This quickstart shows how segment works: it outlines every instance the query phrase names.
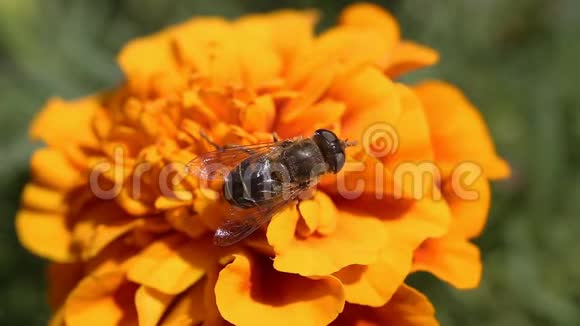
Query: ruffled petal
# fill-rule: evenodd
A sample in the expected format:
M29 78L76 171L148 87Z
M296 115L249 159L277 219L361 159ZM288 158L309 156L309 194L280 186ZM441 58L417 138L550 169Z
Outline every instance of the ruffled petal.
M413 269L417 271L427 271L435 275L441 279L460 289L469 289L477 287L481 279L482 271L480 252L477 246L462 238L451 236L447 236L440 238L426 240L415 253L414 260Z
M133 304L133 299L137 286L133 284L126 282L123 271L100 274L95 274L85 277L70 294L66 302L64 316L67 325L102 325L135 324L137 319L135 308Z
M127 273L127 277L133 282L147 286L167 294L177 294L183 291L200 279L205 275L207 269L212 263L216 256L212 252L214 247L208 239L192 240L189 238L179 235L175 235L158 240L154 242L135 257Z
M137 94L146 95L153 91L160 93L167 92L183 86L186 82L179 75L179 59L176 54L171 41L171 33L175 27L150 36L135 39L126 44L117 57L118 64L126 77L129 87Z
M387 243L377 262L366 266L362 265L352 265L346 267L334 274L343 284L345 293L346 301L350 303L358 304L375 307L382 306L388 302L410 272L411 268L413 253L413 249L404 242L392 237L386 237Z
M77 257L73 249L72 242L72 235L67 225L65 216L53 213L44 213L25 209L21 209L16 216L16 228L20 243L30 251L54 261L63 263L76 261Z
M35 211L43 212L64 214L67 210L68 206L66 202L64 193L53 189L41 186L35 183L30 183L25 186L22 194L21 201L22 206Z
M31 161L31 172L34 179L38 184L51 188L64 191L69 190L80 183L81 177L79 170L73 166L71 162L66 157L64 153L52 148L45 148L37 151L33 154Z
M129 216L118 206L112 202L106 202L86 207L74 227L73 232L73 238L74 246L80 249L79 254L83 259L87 259L96 255L109 244L136 227L144 223L143 219L136 219Z
M436 161L446 177L451 175L456 168L465 162L474 163L483 169L483 173L491 179L507 178L510 174L510 169L507 163L497 155L490 135L482 116L457 88L447 83L439 81L428 81L417 85L414 90L421 100L424 106L431 130Z
M284 138L288 138L296 136L303 136L307 137L311 136L314 131L321 128L328 128L341 121L342 116L346 110L346 105L342 102L331 100L322 100L322 101L313 105L301 115L295 115L290 119L280 121L276 129L279 135Z
M398 23L391 14L379 6L369 3L356 3L358 4L351 5L344 9L339 20L341 25L350 26L354 26L372 29L378 31L381 35L384 42L392 46L393 46L399 41L400 35L400 29Z
M96 111L101 109L102 105L99 97L93 96L74 101L69 102L56 98L49 100L44 109L37 115L30 128L30 136L34 139L39 139L43 141L48 145L54 148L64 149L72 145L78 145L90 147L94 147L98 144L96 137L92 131L91 124L92 119Z
M178 26L173 37L175 41L175 49L183 65L192 67L199 75L209 79L212 86L219 87L230 85L242 85L243 78L243 74L237 50L237 45L235 40L235 36L232 24L220 18L198 18Z
M220 273L215 288L216 300L220 312L225 319L234 324L241 325L324 325L334 320L344 307L344 294L340 283L336 278L329 276L312 279L292 274L282 273L274 270L268 260L240 254L235 256L234 261L227 265Z
M363 145L365 131L370 127L378 123L393 124L397 121L401 113L401 105L395 84L382 74L381 70L371 67L365 67L341 78L336 80L329 92L329 96L345 103L346 109L342 119L341 136L352 140L356 140Z
M139 325L144 326L152 325L153 326L157 325L164 313L171 303L173 301L174 295L167 294L146 286L142 286L136 291L135 298L135 304L138 317Z
M435 309L424 294L408 286L403 284L397 291L386 305L376 308L352 304L347 304L343 313L330 325L335 325L340 326L345 325L370 325L425 326L435 326L439 324L435 317Z
M401 75L421 68L430 66L434 64L438 61L439 57L438 53L434 50L428 47L409 41L401 41L395 47L385 70L385 73L392 78L395 78Z
M457 235L468 239L476 237L481 234L487 220L491 199L491 194L489 182L486 177L482 175L469 185L463 185L455 184L451 181L447 182L443 185L443 195L449 206L453 217L449 233Z
M299 236L294 236L295 223L290 227L282 214L274 217L270 223L267 234L268 241L273 247L276 253L274 260L274 266L276 270L308 276L313 275L328 275L337 271L346 266L354 264L370 264L376 262L384 242L385 231L380 221L371 217L363 217L338 210L336 230L332 234L324 235L314 234L309 237L303 238Z
M165 326L182 325L195 325L204 321L205 319L206 313L204 305L204 290L206 281L203 279L194 284L191 288L184 292L181 296L177 298L174 304L167 313L162 322L161 325Z

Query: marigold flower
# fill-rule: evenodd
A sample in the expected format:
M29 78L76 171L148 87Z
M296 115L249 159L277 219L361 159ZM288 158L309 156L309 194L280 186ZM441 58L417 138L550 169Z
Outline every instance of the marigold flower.
M16 222L19 239L27 249L51 261L49 301L54 310L52 324L104 324L181 325L185 324L288 325L364 324L435 325L434 309L426 297L403 282L412 271L428 271L459 288L476 287L482 267L477 247L468 241L480 233L484 225L490 200L488 180L508 177L509 167L496 153L481 116L457 88L439 81L428 81L412 87L392 80L403 73L436 63L438 56L434 50L401 38L398 24L385 10L370 4L356 4L345 9L337 25L317 36L313 33L317 12L286 10L267 14L251 15L230 22L220 18L197 18L128 43L117 58L127 80L118 88L76 101L50 100L31 126L31 136L46 143L31 159L32 180L25 188ZM318 128L326 128L359 143L347 155L352 168L322 179L315 196L284 208L265 228L233 247L214 247L210 236L225 218L218 192L203 188L193 176L180 176L181 167L197 155L213 149L200 132L204 132L218 144L249 144L271 140L272 131L284 138L309 135ZM401 177L400 168L430 162L438 173L419 189ZM395 133L396 143L384 144L368 132L377 125ZM483 171L475 178L456 169L467 161ZM345 198L344 189L357 190L357 198ZM381 152L380 145L389 145L388 152Z

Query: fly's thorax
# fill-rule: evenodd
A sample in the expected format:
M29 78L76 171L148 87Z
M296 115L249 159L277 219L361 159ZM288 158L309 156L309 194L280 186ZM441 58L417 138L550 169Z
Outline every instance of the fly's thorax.
M305 139L303 140L297 141L284 150L280 158L283 165L288 171L292 182L301 183L306 183L328 172L328 165L325 161L320 149L312 139Z

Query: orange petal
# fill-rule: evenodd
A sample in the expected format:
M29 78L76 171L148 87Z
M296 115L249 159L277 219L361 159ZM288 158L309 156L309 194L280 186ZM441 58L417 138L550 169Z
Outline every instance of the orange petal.
M434 50L428 47L409 41L400 41L393 50L393 52L389 62L384 72L390 77L395 78L405 73L435 64L438 61L439 57L438 53Z
M458 237L448 236L440 238L426 240L414 254L414 264L413 269L419 271L427 271L435 275L441 279L460 289L469 289L477 287L481 279L482 269L480 254L478 247L466 240Z
M351 304L347 304L343 313L330 325L361 325L359 326L382 325L413 326L435 326L439 324L435 317L435 310L426 296L414 289L408 286L403 284L397 291L389 302L385 305L379 308L373 308L366 306Z
M159 239L150 245L135 257L127 273L127 277L132 281L155 289L168 294L177 294L183 291L201 278L206 272L207 266L211 264L215 258L212 254L213 245L207 239L195 240L179 235Z
M59 191L44 187L34 183L28 183L23 190L21 201L23 206L32 210L50 213L58 213L63 214L67 210L67 206L65 202L64 193Z
M468 239L478 236L482 231L485 225L488 215L490 205L491 197L489 181L484 176L480 176L470 185L460 185L449 182L445 183L443 187L443 195L449 206L453 217L449 233L458 235Z
M68 190L80 183L80 173L67 159L63 153L54 149L48 148L37 150L33 155L31 161L31 170L34 180L41 185L60 190Z
M336 65L330 65L329 67L311 72L307 77L302 84L296 87L300 94L292 99L279 110L278 115L279 123L286 124L296 119L307 112L313 104L317 102L325 93L331 85L337 73L337 69Z
M241 110L240 117L241 126L249 132L270 132L273 126L275 115L275 106L271 96L261 96L256 98L254 102Z
M199 220L195 214L193 214L189 208L181 207L170 210L166 212L165 217L168 223L175 229L188 235L193 238L198 238L207 232L208 228Z
M71 293L66 302L65 307L65 321L67 325L111 325L137 323L135 309L133 303L133 298L137 287L133 284L127 283L122 272L112 272L107 274L93 275L86 276Z
M396 133L393 141L397 142L396 146L393 150L393 153L389 153L380 159L387 162L388 167L394 170L403 162L433 161L434 155L427 116L425 115L423 107L418 97L407 87L401 84L395 84L401 103L401 113L398 120L394 122L393 127Z
M37 116L31 125L30 134L33 139L40 139L50 146L59 148L63 148L75 144L92 147L97 145L97 140L91 129L91 123L94 113L102 107L101 101L98 96L93 96L74 101L69 102L56 98L49 100L45 107Z
M182 87L185 81L178 74L178 61L171 43L171 34L174 29L169 29L150 36L135 39L126 44L119 54L117 60L132 90L141 95L146 95L150 90L165 91Z
M344 304L344 295L339 281L331 276L321 277L317 279L311 279L292 274L288 274L275 271L267 259L252 257L240 254L220 272L215 288L216 300L221 315L228 321L237 325L325 325L332 321L342 311Z
M367 266L357 265L348 266L334 274L343 284L346 300L346 302L376 307L382 306L388 302L395 292L403 282L411 270L413 251L408 245L393 238L387 237L388 242L378 261Z
M41 256L57 262L72 262L77 258L72 249L72 236L70 231L67 226L65 216L53 213L44 213L23 209L18 212L16 219L16 228L20 243L30 251Z
M318 20L318 13L312 10L295 11L293 10L282 10L260 16L267 20L271 36L271 41L274 48L280 54L284 67L291 66L298 56L298 54L304 52L311 44L314 37L314 29L315 25Z
M443 172L444 176L450 176L459 165L465 162L474 162L482 168L485 175L492 179L505 178L510 175L510 169L507 163L496 154L495 149L484 120L477 110L456 87L441 81L428 81L417 85L414 89L423 103L430 126L436 160Z
M385 231L380 221L372 218L366 218L339 211L339 215L337 219L337 226L335 232L326 236L316 234L307 238L293 237L289 242L287 237L277 236L285 233L280 229L288 226L281 218L274 218L269 225L267 235L269 244L273 246L276 253L274 260L274 268L280 271L294 273L307 276L314 275L328 275L346 266L354 264L370 264L376 262L380 251L384 243Z
M272 217L267 229L267 239L275 239L276 247L280 250L285 250L293 244L297 225L300 217L298 213L296 205L290 204Z
M351 5L344 9L340 17L340 25L363 27L377 30L381 34L384 42L393 45L397 43L400 37L400 30L397 21L384 9L376 5L368 3L356 3L358 4Z
M129 216L118 206L112 202L106 202L97 204L93 206L86 207L74 227L73 232L74 246L80 249L80 254L83 259L87 259L93 257L109 244L139 225L144 223L142 219L135 219Z
M317 201L313 200L304 200L299 202L298 206L298 210L301 218L298 222L297 226L297 232L302 236L307 237L313 234L316 230L319 222L318 218L318 214L322 215L321 208Z
M292 119L285 121L280 121L277 127L277 131L280 136L284 138L289 138L295 136L311 136L315 130L331 126L340 120L346 110L346 107L344 103L332 100L323 100L313 105L306 111L299 115L295 115Z
M378 69L371 67L365 67L341 78L335 81L332 87L329 91L329 96L345 103L347 109L343 116L341 136L352 140L358 140L360 144L363 144L363 135L368 128L378 123L387 123L392 124L398 119L401 112L401 106L399 97L394 84Z
M137 291L135 295L135 305L138 317L139 325L149 325L153 326L157 325L166 310L173 300L174 296L156 290L142 285Z
M395 199L391 197L380 200L369 196L359 198L355 201L351 202L343 202L338 208L342 215L348 214L354 217L379 219L386 232L385 239L386 237L385 245L389 247L382 250L393 250L398 249L404 246L413 251L427 238L443 236L448 231L451 219L450 209L444 200L435 200L427 197L420 200L411 200ZM392 248L395 243L399 244Z
M204 290L206 281L201 280L197 282L180 297L179 296L174 305L170 309L167 314L163 319L161 325L166 326L191 325L195 325L204 321L206 314L204 304Z
M188 66L192 66L199 75L209 78L212 86L240 85L242 81L242 72L237 50L237 46L234 31L231 24L223 19L215 18L197 18L178 26L174 31L175 49L181 61Z
M354 134L350 134L349 130L352 125L346 117L342 127L342 135L350 139L358 139L361 146L358 153L354 148L343 169L336 176L323 179L321 183L325 190L343 195L354 196L358 193L371 194L380 199L385 195L392 195L396 197L417 199L427 196L435 199L440 198L438 183L441 177L437 167L433 162L434 155L428 122L420 101L408 88L400 84L392 84L392 94L388 95L377 93L377 97L385 96L395 101L384 107L382 112L396 107L397 115L387 118L384 113L376 112L369 112L369 120L363 122L357 114L353 114L351 118L357 126Z
M244 40L237 43L238 48L237 50L244 79L244 85L250 87L254 87L277 78L281 73L283 64L282 59L276 50L268 24L260 15L242 17L233 24L233 41ZM260 64L255 64L258 58Z

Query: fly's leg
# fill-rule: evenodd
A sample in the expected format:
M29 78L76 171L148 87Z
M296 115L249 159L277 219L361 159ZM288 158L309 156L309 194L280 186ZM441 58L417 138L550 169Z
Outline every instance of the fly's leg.
M203 130L200 130L199 133L201 137L205 140L217 150L223 150L224 148L216 143L212 140L210 138Z
M216 143L202 130L200 130L200 136L205 140L218 151L222 151L226 149L230 149L235 148L242 147L242 146L234 144L226 144L222 146ZM250 154L252 154L255 152L250 149L243 148L242 150Z
M278 142L280 139L277 133L275 131L274 133L273 131L272 136L274 142Z

